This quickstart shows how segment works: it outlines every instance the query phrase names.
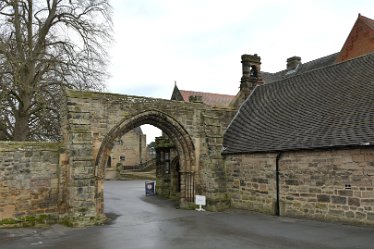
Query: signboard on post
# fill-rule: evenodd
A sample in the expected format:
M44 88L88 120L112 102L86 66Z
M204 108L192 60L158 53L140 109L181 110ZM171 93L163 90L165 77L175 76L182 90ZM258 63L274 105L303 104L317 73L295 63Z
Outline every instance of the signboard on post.
M195 210L200 211L205 211L202 207L202 206L206 206L206 197L202 195L195 195L195 204L199 206L200 207Z

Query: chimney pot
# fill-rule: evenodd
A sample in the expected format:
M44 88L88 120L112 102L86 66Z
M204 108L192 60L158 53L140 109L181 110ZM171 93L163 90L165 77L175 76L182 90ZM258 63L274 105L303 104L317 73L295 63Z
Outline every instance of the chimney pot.
M301 65L301 57L297 56L294 56L287 59L287 70L291 70L296 69L296 68L300 63Z

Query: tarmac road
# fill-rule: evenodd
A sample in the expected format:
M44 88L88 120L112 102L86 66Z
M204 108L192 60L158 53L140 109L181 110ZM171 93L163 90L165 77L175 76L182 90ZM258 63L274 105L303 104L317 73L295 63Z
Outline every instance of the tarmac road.
M144 195L144 181L113 181L105 183L105 197L106 211L113 221L108 225L85 228L69 228L59 225L55 225L49 228L7 229L0 230L0 249L37 249L41 248L66 249L139 249L147 248L160 249L193 249L197 248L212 249L235 249L240 248L263 249L301 249L333 249L374 249L374 228L352 226L270 216L245 211L233 210L220 213L201 212L177 209L170 201Z

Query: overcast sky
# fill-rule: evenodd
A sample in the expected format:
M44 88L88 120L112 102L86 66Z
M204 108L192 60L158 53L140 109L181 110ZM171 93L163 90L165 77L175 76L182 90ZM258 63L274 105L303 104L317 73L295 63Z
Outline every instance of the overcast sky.
M261 58L261 70L271 72L286 69L286 58L297 55L305 62L340 51L359 13L374 20L374 0L261 0L112 0L114 29L115 40L110 49L111 61L109 71L112 76L107 82L107 91L117 93L170 99L175 80L179 89L201 91L236 95L238 90L241 74L240 58L242 54L258 54Z

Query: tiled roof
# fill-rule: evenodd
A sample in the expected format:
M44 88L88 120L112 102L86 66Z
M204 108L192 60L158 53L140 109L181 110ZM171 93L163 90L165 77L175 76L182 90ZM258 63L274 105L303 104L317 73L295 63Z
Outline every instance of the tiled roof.
M228 107L230 103L235 96L233 95L220 94L203 92L181 90L179 90L179 91L182 96L185 102L189 102L190 95L191 96L202 96L202 102L210 106L221 107Z
M361 15L359 15L359 19L360 19L365 23L373 30L374 30L374 20L373 20Z
M374 145L374 53L361 57L287 78L278 82L257 86L250 96L244 103L224 134L223 153L236 153L309 149L349 146L361 146Z
M282 80L291 77L302 74L309 71L314 70L334 64L339 53L336 53L323 57L317 59L306 63L300 64L296 69L292 70L284 70L274 73L262 72L262 76L265 83L270 83Z

